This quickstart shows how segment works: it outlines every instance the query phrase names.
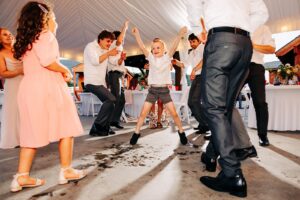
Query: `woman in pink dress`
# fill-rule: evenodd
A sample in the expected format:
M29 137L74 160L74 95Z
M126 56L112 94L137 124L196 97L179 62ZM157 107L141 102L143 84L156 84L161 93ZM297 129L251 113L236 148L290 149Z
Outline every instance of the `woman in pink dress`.
M76 170L71 167L73 144L73 137L83 133L83 129L79 119L75 105L65 81L71 80L72 75L68 69L59 62L59 49L55 34L57 26L54 14L46 4L35 2L29 2L23 8L19 19L16 39L14 57L23 61L24 77L20 84L18 96L18 102L20 114L20 157L18 171L11 184L11 192L21 191L23 187L33 187L42 185L46 182L40 179L30 178L29 174L33 159L37 148L47 145L53 141L59 141L60 164L61 168L58 180L60 184L64 184L71 180L77 180L83 178L86 174L81 170Z

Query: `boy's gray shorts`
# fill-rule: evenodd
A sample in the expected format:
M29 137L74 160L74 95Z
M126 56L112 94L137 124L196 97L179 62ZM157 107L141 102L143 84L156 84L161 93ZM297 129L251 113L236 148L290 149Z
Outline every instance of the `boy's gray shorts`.
M152 103L155 103L158 99L159 98L162 102L164 104L168 103L172 101L170 94L169 88L167 87L150 87L148 91L148 94L145 101Z

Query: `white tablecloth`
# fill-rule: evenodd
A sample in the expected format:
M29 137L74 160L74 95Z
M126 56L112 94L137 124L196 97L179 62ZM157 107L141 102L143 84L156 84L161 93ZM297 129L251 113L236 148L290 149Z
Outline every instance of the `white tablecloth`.
M148 93L148 90L144 90L140 91L136 90L125 90L125 101L126 99L125 108L125 113L126 113L131 116L136 118L138 117L140 113L145 100ZM173 101L173 102L177 102L180 101L182 95L182 91L180 91L170 90L170 94Z
M0 123L2 120L2 108L4 97L4 91L2 90L0 90Z
M269 116L268 130L285 131L293 131L300 130L300 86L298 85L275 86L271 85L266 85L266 100L268 104ZM256 117L254 107L252 101L250 101L249 111L248 116L248 127L252 128L256 128Z
M79 94L81 101L79 105L80 108L78 109L80 110L79 114L81 115L85 115L87 116L92 115L92 116L96 115L99 111L101 107L102 103L98 98L98 97L91 93L81 93Z

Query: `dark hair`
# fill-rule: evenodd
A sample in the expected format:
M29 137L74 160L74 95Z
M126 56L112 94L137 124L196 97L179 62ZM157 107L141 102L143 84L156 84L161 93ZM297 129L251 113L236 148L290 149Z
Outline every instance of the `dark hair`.
M16 41L14 45L14 56L16 59L20 59L26 52L27 50L31 50L32 48L32 43L34 43L39 37L44 25L44 18L50 11L50 7L45 4L34 1L31 1L26 4L22 9L18 21L17 33L16 37Z
M115 40L115 38L114 34L106 30L103 30L98 36L98 44L99 42L99 41L104 39L107 38L112 39L110 40Z
M115 39L117 39L121 33L120 31L113 31L113 33L115 37Z
M189 35L188 40L195 40L199 41L199 38L193 33Z
M1 32L4 30L9 30L7 28L1 27L0 28L0 34L1 36ZM2 43L0 43L0 49L1 51L4 47Z

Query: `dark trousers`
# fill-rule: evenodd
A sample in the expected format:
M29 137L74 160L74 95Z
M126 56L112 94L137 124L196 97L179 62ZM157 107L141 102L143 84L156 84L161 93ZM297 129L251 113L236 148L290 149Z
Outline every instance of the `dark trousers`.
M107 75L109 75L108 80L109 78L109 83L111 91L111 92L115 97L116 98L115 109L112 118L111 122L119 122L120 120L121 115L124 108L125 103L125 99L124 90L122 89L119 81L120 79L123 75L123 73L116 71L112 71Z
M94 94L101 100L102 104L102 105L95 121L94 122L97 128L107 129L108 130L110 126L111 118L112 120L112 115L114 112L114 110L116 99L107 88L106 88L102 85L95 85L87 84L86 87L86 91L90 92Z
M203 127L207 126L207 122L206 122L204 114L201 108L201 87L201 75L197 75L193 81L192 82L189 93L188 101L188 105L192 112L195 118L198 122L199 123L199 127Z
M243 121L239 112L236 108L234 108L232 114L232 124L231 122L233 140L234 142L234 146L238 149L248 148L252 146L249 136ZM215 150L211 141L210 141L206 149L206 154L208 157L216 160L219 155Z
M268 117L268 105L266 102L265 80L265 71L264 67L260 64L258 64L251 62L249 69L249 74L247 79L246 80L246 84L247 82L249 86L251 91L251 95L256 114L258 135L261 136L267 136Z
M235 146L231 123L232 113L238 93L243 84L247 74L252 54L252 44L250 38L248 37L236 34L224 32L219 32L208 35L208 40L205 47L204 54L201 85L202 99L203 103L201 104L203 107L209 127L212 133L212 145L216 152L220 157L219 162L225 175L232 178L240 169L240 163L237 159L234 152Z

